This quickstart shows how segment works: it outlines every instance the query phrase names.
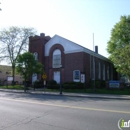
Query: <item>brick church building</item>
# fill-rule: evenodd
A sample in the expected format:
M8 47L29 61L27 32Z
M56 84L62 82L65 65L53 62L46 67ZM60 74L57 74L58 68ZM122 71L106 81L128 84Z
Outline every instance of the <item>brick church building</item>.
M89 83L90 79L95 80L110 80L115 79L117 78L117 74L110 60L103 56L99 54L98 53L98 49L97 45L95 49L96 50L95 52L69 40L57 35L55 35L51 38L50 36L45 36L45 34L41 32L40 36L36 36L32 37L29 38L29 52L33 53L36 59L43 64L45 72L47 76L47 81L54 79L57 83L63 82L61 83L68 82L73 82L71 81L78 82L82 82ZM43 76L35 74L32 77L32 83L36 80L40 80Z

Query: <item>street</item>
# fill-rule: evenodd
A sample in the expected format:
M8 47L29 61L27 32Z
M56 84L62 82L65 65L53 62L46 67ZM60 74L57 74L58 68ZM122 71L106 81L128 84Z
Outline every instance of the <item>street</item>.
M130 100L124 100L96 98L83 98L77 97L61 96L57 96L40 94L18 93L0 92L0 130L119 130L118 126L118 122L121 118L125 120L126 121L130 120ZM126 129L130 129L130 128L126 128Z

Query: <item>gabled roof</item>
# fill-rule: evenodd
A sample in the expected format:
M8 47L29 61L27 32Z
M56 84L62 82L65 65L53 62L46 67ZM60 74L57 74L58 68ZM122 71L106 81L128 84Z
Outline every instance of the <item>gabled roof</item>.
M97 58L102 59L106 61L111 62L109 59L97 53L96 53L93 51L78 44L69 40L58 35L54 35L45 45L45 56L48 56L49 54L49 50L53 45L57 44L61 44L64 48L64 52L65 54L69 53L80 52L84 52L96 57L99 57Z

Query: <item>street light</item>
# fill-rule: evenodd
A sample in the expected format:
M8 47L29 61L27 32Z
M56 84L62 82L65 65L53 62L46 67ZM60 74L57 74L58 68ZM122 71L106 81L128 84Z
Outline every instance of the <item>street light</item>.
M24 82L24 92L26 92L26 86L27 88L26 79ZM24 67L23 70L24 73L26 71Z
M23 69L23 71L27 73L28 67L28 65L30 61L29 62L30 58L28 57L26 57L26 61L25 65ZM26 93L28 85L27 80L28 79L25 79L24 88L24 92ZM27 74L26 75L27 77Z
M2 82L2 81L1 79L0 82L0 86ZM1 74L3 72L1 71L0 71Z
M62 64L60 67L60 95L62 95Z
M92 77L91 75L93 82L92 81L93 92L95 92L95 76L96 78L95 74L96 76L95 71L95 63L96 65L95 60L95 56L93 51L92 58L92 72L91 70L92 74Z

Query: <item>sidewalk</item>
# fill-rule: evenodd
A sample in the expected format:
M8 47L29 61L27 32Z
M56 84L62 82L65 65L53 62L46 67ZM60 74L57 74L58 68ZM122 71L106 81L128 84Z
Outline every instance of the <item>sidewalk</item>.
M38 90L40 91L36 90L37 91L31 90L27 90L26 94L27 93L32 94L41 94L46 95L57 96L67 96L74 97L89 98L97 98L112 99L119 99L126 100L130 100L130 95L119 95L105 94L96 94L82 93L72 93L62 92L62 95L58 92L50 92L44 91ZM9 92L20 93L24 93L24 90L20 90L8 89L0 89L0 91L5 92Z

